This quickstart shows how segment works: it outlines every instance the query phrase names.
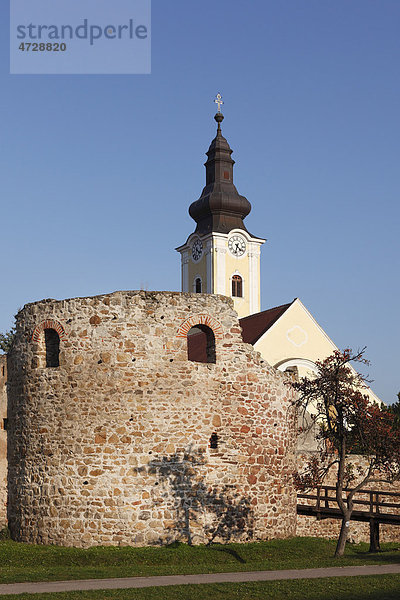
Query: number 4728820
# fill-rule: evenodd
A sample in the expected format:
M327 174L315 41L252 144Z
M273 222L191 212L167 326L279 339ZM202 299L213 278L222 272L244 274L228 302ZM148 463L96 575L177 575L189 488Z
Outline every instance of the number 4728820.
M67 47L65 43L28 43L22 42L19 47L19 50L24 51L34 51L38 52L49 51L65 51Z

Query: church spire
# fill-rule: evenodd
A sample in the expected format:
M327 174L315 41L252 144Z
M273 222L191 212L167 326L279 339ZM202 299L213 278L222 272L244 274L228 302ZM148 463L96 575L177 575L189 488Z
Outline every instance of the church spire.
M221 126L225 118L221 111L222 99L219 93L214 102L219 106L214 118L217 124L216 136L212 141L207 152L206 171L206 184L199 199L191 204L188 212L196 222L196 228L183 245L175 249L181 254L182 292L221 294L232 297L235 309L241 317L258 312L260 308L260 247L266 240L254 236L247 231L243 221L250 211L251 206L247 199L239 194L233 182L233 166L232 151L227 141L223 136Z
M206 184L199 199L190 205L189 214L197 222L196 233L201 235L213 232L228 233L233 229L247 230L242 220L250 213L251 206L247 199L239 194L233 182L233 166L235 162L231 157L232 151L227 141L222 135L221 124L224 119L221 109L222 97L218 93L215 102L218 106L218 111L214 117L217 124L217 133L210 145L207 155L208 159L205 164L206 170Z

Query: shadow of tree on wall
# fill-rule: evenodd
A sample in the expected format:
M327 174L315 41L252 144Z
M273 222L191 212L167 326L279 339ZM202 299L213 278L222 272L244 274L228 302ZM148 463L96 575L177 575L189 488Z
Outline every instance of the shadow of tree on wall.
M197 537L201 543L226 542L239 539L243 541L252 537L254 518L249 499L235 492L234 486L225 485L212 487L206 483L205 471L206 461L203 451L190 448L167 456L154 457L146 467L139 468L138 472L155 475L157 480L156 484L162 486L160 493L167 502L167 511L174 514L168 535L159 540L159 544L168 544L178 540L184 540L191 546Z

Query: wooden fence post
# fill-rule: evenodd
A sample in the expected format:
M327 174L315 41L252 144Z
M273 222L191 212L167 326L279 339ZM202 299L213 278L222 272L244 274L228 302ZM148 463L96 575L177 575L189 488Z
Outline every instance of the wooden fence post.
M379 529L379 520L373 517L370 518L370 543L369 552L377 552L380 550ZM370 492L370 515L379 514L379 495L377 492L375 495L376 507L376 511L374 511L374 493Z

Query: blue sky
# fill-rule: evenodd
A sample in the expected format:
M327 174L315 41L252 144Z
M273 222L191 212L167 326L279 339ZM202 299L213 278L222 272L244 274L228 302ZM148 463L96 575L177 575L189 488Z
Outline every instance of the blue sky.
M152 0L152 75L9 75L9 14L6 1L0 5L0 66L1 146L0 150L2 259L1 264L0 331L10 328L17 308L37 299L93 295L123 289L180 290L180 257L174 250L195 228L187 211L190 203L198 198L205 182L204 155L215 132L213 97L219 90L225 99L223 132L234 151L236 185L254 206L246 222L251 233L268 239L262 254L262 309L300 298L339 348L367 346L373 390L386 402L392 402L400 388L399 363L399 210L400 3L396 0L251 0L204 0L200 2Z

